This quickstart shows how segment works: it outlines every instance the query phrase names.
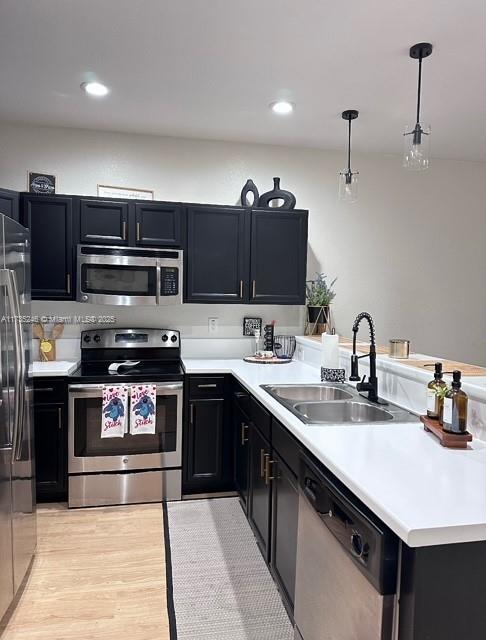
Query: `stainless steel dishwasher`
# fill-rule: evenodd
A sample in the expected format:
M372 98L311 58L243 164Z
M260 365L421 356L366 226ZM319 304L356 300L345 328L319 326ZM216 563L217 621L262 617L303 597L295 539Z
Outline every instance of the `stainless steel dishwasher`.
M393 632L393 618L398 558L398 541L396 536L330 474L307 458L302 458L300 463L298 544L295 604L295 640L391 640Z

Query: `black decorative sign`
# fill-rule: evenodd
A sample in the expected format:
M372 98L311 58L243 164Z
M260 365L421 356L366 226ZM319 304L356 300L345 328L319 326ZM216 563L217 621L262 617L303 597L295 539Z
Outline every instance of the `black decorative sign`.
M55 194L56 179L56 175L47 174L43 173L29 172L29 177L28 182L29 188L29 192L34 193L40 194L49 195Z
M256 330L259 330L261 335L262 325L262 318L257 318L245 317L243 320L243 336L254 336Z

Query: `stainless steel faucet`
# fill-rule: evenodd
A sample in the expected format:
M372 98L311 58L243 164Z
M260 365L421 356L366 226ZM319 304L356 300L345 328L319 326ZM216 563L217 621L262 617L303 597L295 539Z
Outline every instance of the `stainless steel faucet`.
M380 404L388 404L379 398L378 393L378 380L376 374L376 347L374 321L368 312L361 312L356 318L352 327L353 335L353 353L351 357L351 370L350 381L358 381L356 388L358 392L362 393L367 392L369 401ZM358 356L356 350L356 340L360 324L363 319L367 320L370 330L370 348L369 353ZM365 375L361 381L359 373L358 366L359 359L369 356L370 364L370 373L368 377L368 382Z

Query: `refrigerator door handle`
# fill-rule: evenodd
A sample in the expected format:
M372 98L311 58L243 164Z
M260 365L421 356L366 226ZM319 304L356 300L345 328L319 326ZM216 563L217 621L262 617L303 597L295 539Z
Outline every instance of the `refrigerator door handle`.
M15 460L18 461L21 459L23 439L24 439L25 416L26 386L26 368L25 349L23 331L21 320L20 297L18 290L17 276L15 270L10 270L15 297L15 302L18 336L18 361L20 366L19 385L19 426L17 432L17 449L15 453Z
M20 459L22 440L22 431L24 392L23 378L24 366L24 361L22 329L20 322L20 315L19 298L16 278L14 270L7 270L7 290L11 312L14 318L15 362L15 409L12 441L13 443L13 455L14 461Z

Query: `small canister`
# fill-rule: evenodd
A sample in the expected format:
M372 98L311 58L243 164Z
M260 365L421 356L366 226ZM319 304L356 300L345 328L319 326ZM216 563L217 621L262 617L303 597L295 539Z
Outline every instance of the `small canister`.
M389 357L397 359L405 359L409 358L410 348L410 341L405 339L390 339L389 344Z

